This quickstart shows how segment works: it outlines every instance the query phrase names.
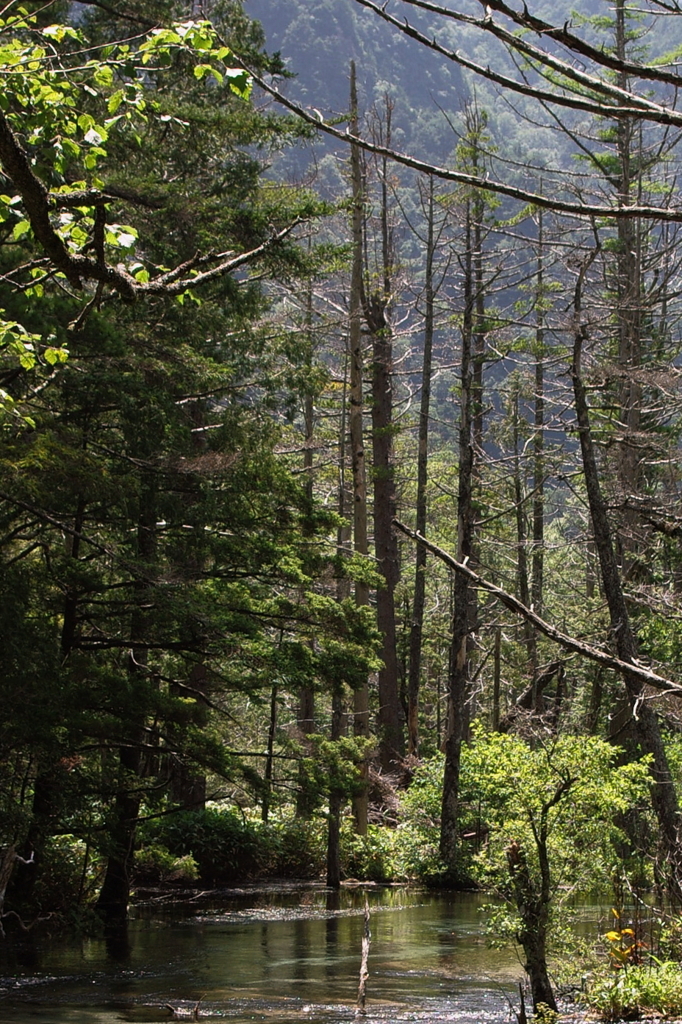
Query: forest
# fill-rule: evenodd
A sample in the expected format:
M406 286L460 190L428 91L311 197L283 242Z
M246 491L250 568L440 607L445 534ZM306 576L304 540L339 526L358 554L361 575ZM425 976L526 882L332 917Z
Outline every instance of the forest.
M0 734L0 930L122 928L137 895L153 888L225 887L248 877L313 877L336 889L347 879L483 889L496 897L489 930L520 948L537 1021L555 1019L557 990L589 975L586 1002L609 1020L648 1010L682 1017L682 686L680 377L682 290L679 183L682 26L677 0L593 0L567 18L558 4L409 0L265 4L264 0L7 2L0 12L0 560L2 672ZM571 901L600 892L615 916L599 952L566 938ZM633 906L653 935L646 942L631 921Z

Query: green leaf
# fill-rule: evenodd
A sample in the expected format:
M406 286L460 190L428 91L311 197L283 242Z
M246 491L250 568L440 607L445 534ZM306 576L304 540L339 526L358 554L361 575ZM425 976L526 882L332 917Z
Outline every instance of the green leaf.
M98 146L108 138L108 134L105 128L99 125L94 125L84 134L84 140L91 145Z
M55 24L42 29L42 35L50 39L53 39L58 42L62 42L66 38L70 38L79 41L83 41L79 32L71 26L60 24Z
M46 349L44 353L44 357L48 364L53 365L53 366L67 361L69 355L68 350L62 347L55 347L51 346Z
M99 67L94 74L94 81L100 86L105 87L112 86L114 78L112 67L105 65Z
M30 370L35 366L36 360L35 354L27 346L19 355L19 362L23 369Z
M142 283L146 283L150 280L150 275L147 269L140 263L135 263L130 268L136 280Z
M114 115L117 111L125 97L124 89L119 89L108 98L107 107L109 114Z
M252 83L250 77L247 72L242 69L235 68L226 69L224 73L226 78L230 79L230 87L231 91L245 99L249 97L252 87Z
M20 221L15 225L12 233L12 237L14 240L18 240L30 231L30 222L25 219Z

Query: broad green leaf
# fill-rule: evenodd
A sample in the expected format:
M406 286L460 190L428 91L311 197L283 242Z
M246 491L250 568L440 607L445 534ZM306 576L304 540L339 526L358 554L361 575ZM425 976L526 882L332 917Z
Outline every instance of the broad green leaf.
M58 42L62 42L66 38L70 38L80 42L82 38L79 32L71 26L60 24L55 24L42 29L42 34L48 38L53 39Z
M111 115L115 114L126 96L123 89L119 89L109 97L107 104L108 111Z
M110 66L104 65L95 70L94 81L99 85L105 87L111 86L114 80L113 71Z
M45 359L50 365L54 365L66 362L68 358L68 350L62 347L54 347L52 346L47 348L43 354Z

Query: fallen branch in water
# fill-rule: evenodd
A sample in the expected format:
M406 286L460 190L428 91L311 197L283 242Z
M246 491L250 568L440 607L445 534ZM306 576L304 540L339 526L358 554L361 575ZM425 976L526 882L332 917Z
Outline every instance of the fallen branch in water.
M368 898L365 892L364 917L364 925L362 943L362 951L356 1016L365 1015L366 1011L365 1007L366 1001L366 986L369 975L368 968L368 960L370 948L371 935L370 926L370 916Z
M175 1007L169 1003L166 1004L166 1008L170 1010L174 1020L199 1020L199 1010L201 999L199 999L192 1009L185 1009L181 1007Z

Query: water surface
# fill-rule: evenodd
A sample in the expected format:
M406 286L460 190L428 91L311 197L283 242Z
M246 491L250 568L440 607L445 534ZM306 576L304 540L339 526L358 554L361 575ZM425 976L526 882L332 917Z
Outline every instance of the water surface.
M30 941L8 941L0 952L0 1024L112 1024L116 1022L153 1022L173 1019L169 1006L188 1014L198 1001L200 1020L227 1020L235 1023L304 1021L314 1024L331 1024L354 1020L363 926L364 890L350 888L336 894L317 886L256 886L206 897L188 898L169 907L162 899L137 910L125 940L86 939L79 942L43 937ZM369 891L372 937L366 1023L378 1021L478 1024L509 1021L509 997L514 998L523 971L513 954L487 948L480 894L437 893L406 888L382 888Z

